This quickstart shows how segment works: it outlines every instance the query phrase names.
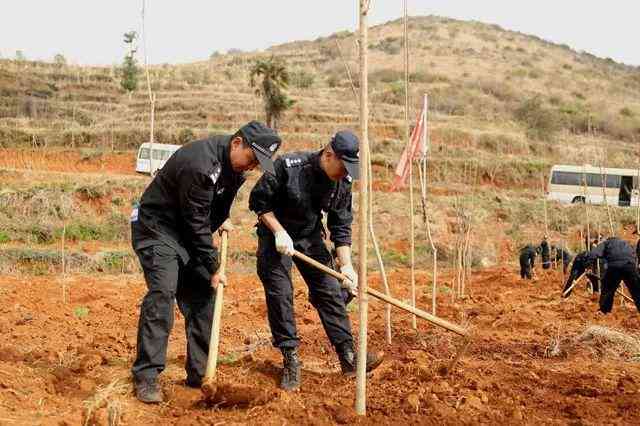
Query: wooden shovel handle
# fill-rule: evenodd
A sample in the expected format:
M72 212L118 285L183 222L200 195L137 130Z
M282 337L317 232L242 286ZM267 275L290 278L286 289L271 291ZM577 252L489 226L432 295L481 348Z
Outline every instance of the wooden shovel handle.
M205 373L204 382L208 382L215 380L219 347L220 330L224 293L224 284L219 282L215 292L215 299L212 323L209 352L208 356L206 369ZM226 266L228 245L228 232L223 230L221 234L220 264L217 272L224 274L226 270Z

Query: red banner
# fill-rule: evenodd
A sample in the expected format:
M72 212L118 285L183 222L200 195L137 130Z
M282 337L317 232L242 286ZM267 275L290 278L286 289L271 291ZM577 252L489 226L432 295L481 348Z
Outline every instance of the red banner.
M405 187L407 182L412 161L423 151L421 155L426 155L426 147L421 146L424 140L425 122L425 116L424 105L423 108L418 116L415 128L414 128L410 138L409 144L404 149L397 166L395 172L394 180L391 189L392 191L396 191Z

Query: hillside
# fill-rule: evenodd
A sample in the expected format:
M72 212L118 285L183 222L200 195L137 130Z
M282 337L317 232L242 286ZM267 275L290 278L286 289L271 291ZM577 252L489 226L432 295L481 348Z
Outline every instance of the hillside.
M640 137L640 69L619 64L526 35L504 30L496 26L429 16L410 19L411 105L417 108L422 93L429 93L434 142L444 150L481 151L490 156L498 153L552 158L589 143L582 137L588 134L604 138L614 164L624 162L615 156ZM354 35L345 31L309 42L294 42L274 47L265 52L213 55L209 61L185 65L158 65L151 70L152 88L157 94L157 139L161 142L182 142L211 132L234 129L248 119L262 117L261 102L248 86L248 68L256 57L275 55L284 59L295 76L290 94L298 103L286 116L280 129L290 145L319 143L340 126L357 126L357 111L337 45L353 72L357 74L357 53ZM2 60L0 64L0 143L4 146L88 146L106 149L132 149L148 137L149 114L144 83L130 102L120 88L117 68L61 66L45 63ZM370 32L372 121L373 142L398 141L402 135L402 26L400 20L373 27ZM542 113L543 128L522 109L526 101L538 96ZM570 146L558 143L541 146L535 139L567 141ZM525 123L535 121L532 129Z

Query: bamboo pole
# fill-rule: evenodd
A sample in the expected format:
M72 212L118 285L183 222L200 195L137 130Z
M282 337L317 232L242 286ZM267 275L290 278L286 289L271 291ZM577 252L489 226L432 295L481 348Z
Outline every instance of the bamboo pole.
M369 232L380 270L385 294L391 296L386 272L380 250L374 231L373 222L373 208L372 165L369 151L369 160L368 164L369 174ZM385 308L385 335L387 344L391 344L392 340L391 315L391 306L387 305Z
M413 176L413 154L410 144L409 119L409 59L408 36L408 17L407 0L403 0L404 14L404 27L403 31L404 47L404 68L405 90L405 107L404 111L405 131L405 139L406 143L409 148L409 193L410 215L410 262L411 268L410 277L411 285L410 290L412 307L416 307L415 270L415 226L413 189L414 185ZM412 328L416 330L417 324L415 314L412 318Z
M360 42L359 46L360 60L360 117L361 145L359 197L360 208L359 214L359 337L357 359L355 410L358 415L366 415L366 374L368 303L367 288L367 249L368 171L369 152L368 135L368 18L370 0L359 0L360 32Z
M545 180L544 173L545 172L541 171L541 187L543 203L544 214L545 236L548 236L548 218L547 207L545 189Z
M63 302L65 305L67 301L66 274L66 265L65 252L66 230L66 220L63 220L63 226L61 240L61 252L62 258L61 256L62 276L62 296Z
M607 184L607 175L601 161L601 165L600 167L602 179L603 201L606 207L607 214L609 225L610 232L610 236L614 237L614 229L612 216L609 204L608 203L606 192Z
M469 333L465 328L430 314L401 301L386 295L374 289L367 287L366 292L370 295L376 298L413 314L432 323L462 336L467 336ZM332 276L341 281L348 279L345 275L332 269L308 256L294 249L294 256L302 260L312 266ZM359 291L363 288L360 284Z
M585 246L585 250L590 251L590 237L591 239L590 230L590 223L589 206L590 202L588 198L588 194L586 174L586 166L583 166L583 183L584 203L585 207L586 227L586 234L587 242Z
M153 178L155 174L153 154L154 152L154 136L155 114L155 109L156 95L151 91L150 76L148 62L148 57L146 40L145 17L146 1L142 0L142 22L143 44L144 50L145 70L148 94L150 105L150 129L149 142L150 146L149 155L149 164L150 176Z
M423 145L421 163L421 167L418 168L421 188L421 200L423 221L425 225L427 239L431 247L433 255L433 268L432 291L432 311L433 315L436 315L437 296L437 250L432 237L427 209L427 157L428 143L427 139L428 109L428 95L424 94L423 109L424 113L423 120Z
M373 179L371 155L370 149L368 165L370 179L369 180L369 232L380 271L382 277L383 285L386 294L390 296L391 295L386 272L380 249L375 235L373 223L373 188L372 183ZM338 39L336 38L335 40L339 55L345 68L356 103L359 103L359 97L355 87L350 69L342 53ZM385 312L385 334L387 343L391 344L392 337L391 318L391 307L387 305Z

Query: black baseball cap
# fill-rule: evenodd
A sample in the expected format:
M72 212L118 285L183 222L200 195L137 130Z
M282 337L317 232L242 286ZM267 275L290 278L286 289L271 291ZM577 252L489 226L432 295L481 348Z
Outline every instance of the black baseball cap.
M355 180L359 179L359 141L356 135L349 131L338 131L331 140L331 147L336 154L342 161L350 177Z
M275 171L272 157L277 151L281 145L282 141L275 131L259 121L251 121L239 129L245 141L252 149L263 170L275 175Z

